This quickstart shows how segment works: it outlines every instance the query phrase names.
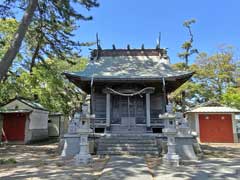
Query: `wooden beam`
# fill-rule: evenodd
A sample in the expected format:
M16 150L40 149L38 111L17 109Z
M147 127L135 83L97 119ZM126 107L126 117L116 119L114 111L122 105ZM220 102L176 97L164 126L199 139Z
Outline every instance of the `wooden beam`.
M148 92L146 95L146 121L147 127L150 127L151 126L151 122L149 121L151 121L150 116L150 95Z
M110 95L108 92L106 95L106 126L109 127L110 127L110 103L111 103L110 99Z

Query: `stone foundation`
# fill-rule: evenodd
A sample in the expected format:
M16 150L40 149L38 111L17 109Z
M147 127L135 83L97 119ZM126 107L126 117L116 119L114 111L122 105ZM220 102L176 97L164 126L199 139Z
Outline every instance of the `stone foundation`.
M176 152L181 158L181 160L197 160L198 158L196 154L199 154L199 150L196 149L196 144L198 144L198 143L195 137L176 137ZM157 140L159 148L159 149L161 152L161 154L166 154L167 152L167 138L165 137L158 137Z
M80 143L80 135L74 134L65 134L64 137L64 142L63 149L61 155L63 158L67 158L72 157L79 153L80 149L79 145Z

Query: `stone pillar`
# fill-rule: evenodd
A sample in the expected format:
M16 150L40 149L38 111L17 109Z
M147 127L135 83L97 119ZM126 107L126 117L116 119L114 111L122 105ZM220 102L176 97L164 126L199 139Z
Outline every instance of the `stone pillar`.
M149 121L151 121L150 116L150 93L147 93L146 96L146 123L147 127L150 127L151 126L151 122Z
M111 104L110 99L110 93L107 93L106 96L106 126L109 127L110 127L110 102Z

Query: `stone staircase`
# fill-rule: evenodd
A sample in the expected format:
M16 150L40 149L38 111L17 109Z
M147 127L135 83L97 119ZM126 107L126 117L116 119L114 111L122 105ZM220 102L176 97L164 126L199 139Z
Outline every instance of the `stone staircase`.
M118 125L116 126L112 125L111 128L111 133L116 134L141 134L146 133L146 126L130 126Z
M100 155L127 155L146 156L146 155L153 156L158 156L159 154L157 145L155 137L153 136L138 134L110 134L100 138L99 140L97 153Z

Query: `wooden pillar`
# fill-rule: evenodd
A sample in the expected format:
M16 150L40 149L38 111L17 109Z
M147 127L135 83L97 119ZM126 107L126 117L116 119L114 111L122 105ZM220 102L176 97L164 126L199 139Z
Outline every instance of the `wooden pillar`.
M106 126L109 127L110 127L110 102L111 104L110 99L110 93L107 93L106 96Z
M150 113L150 93L147 93L146 96L146 123L147 127L150 127L151 126Z

